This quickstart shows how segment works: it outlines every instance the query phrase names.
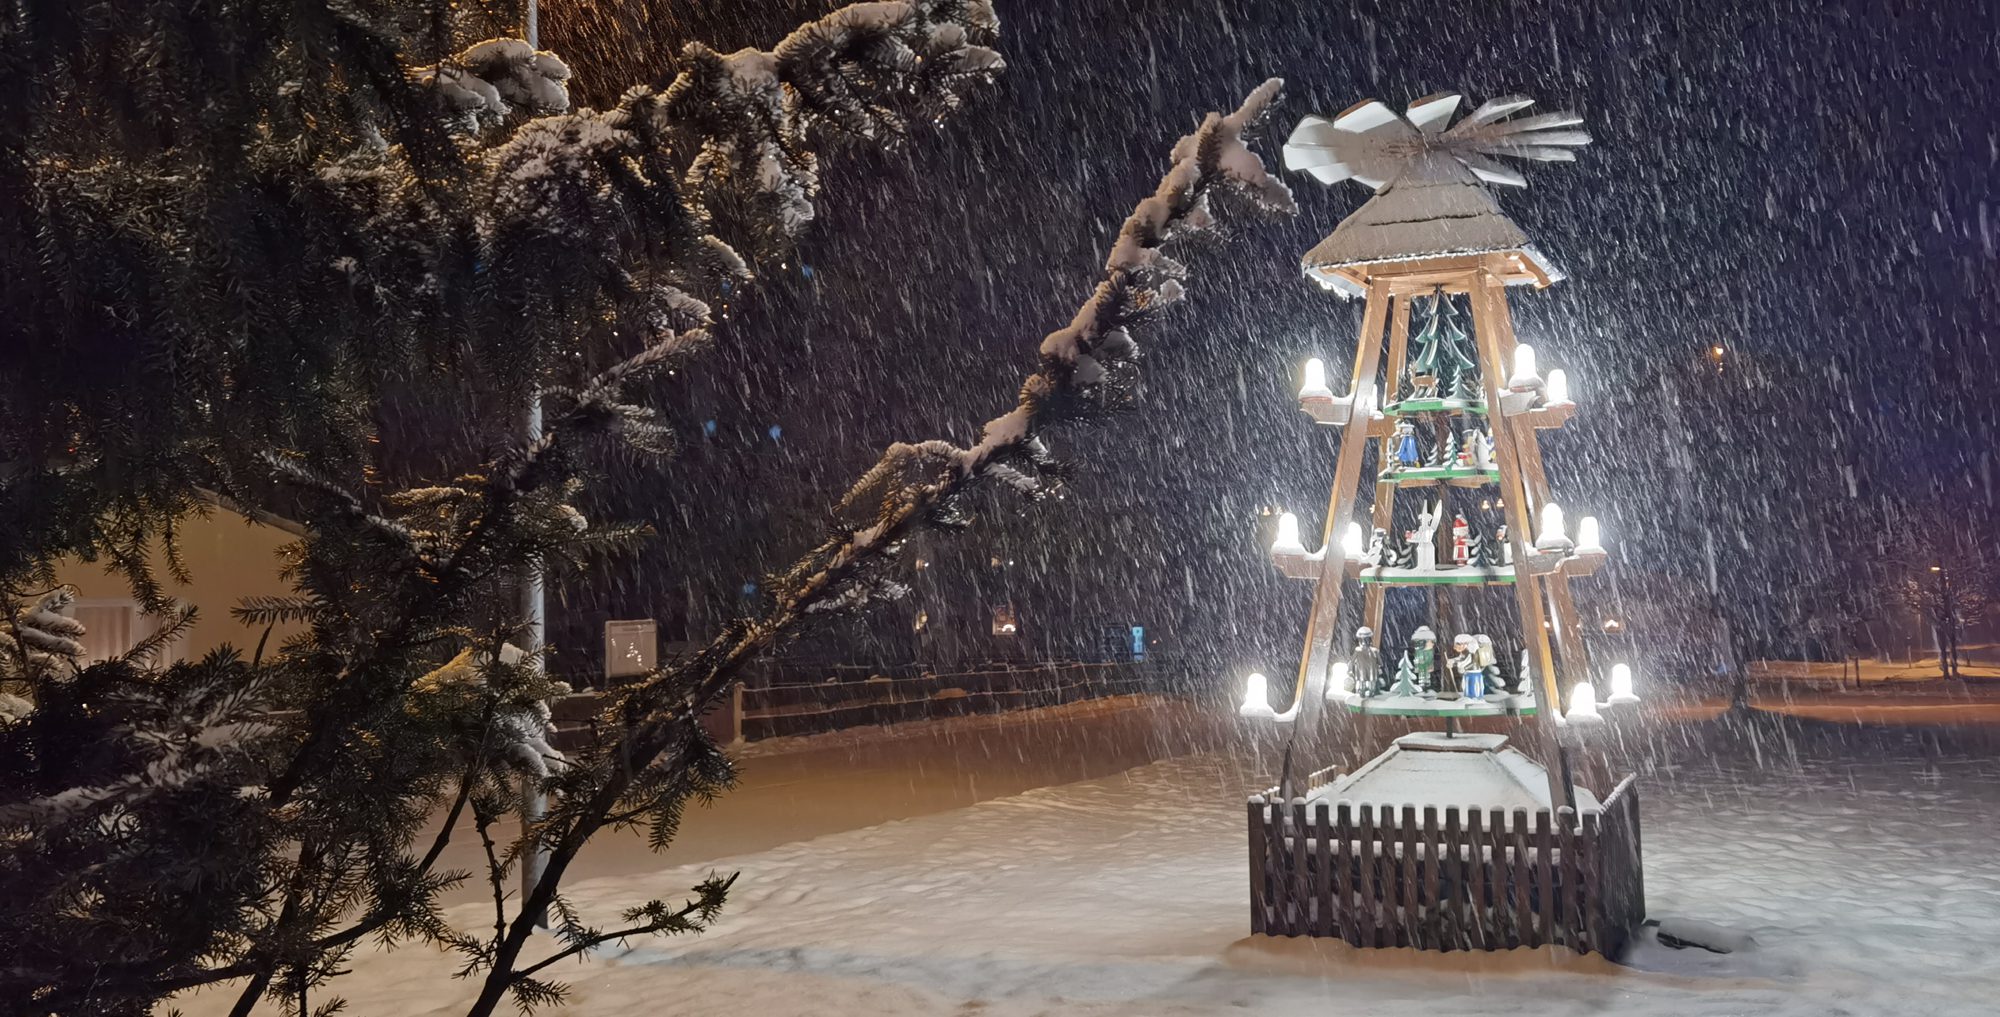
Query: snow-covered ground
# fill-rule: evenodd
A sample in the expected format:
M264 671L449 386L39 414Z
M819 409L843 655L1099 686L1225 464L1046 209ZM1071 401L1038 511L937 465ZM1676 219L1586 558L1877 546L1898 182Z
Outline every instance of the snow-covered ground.
M1654 731L1643 759L1647 895L1655 918L1691 919L1750 934L1757 944L1727 956L1642 942L1624 965L1541 950L1479 955L1350 950L1333 942L1248 937L1242 796L1269 776L1246 754L1202 751L1129 770L688 866L577 882L572 897L597 912L690 885L712 869L743 873L720 925L699 939L648 942L568 969L572 1013L594 1017L698 1015L1187 1015L1206 1014L1509 1015L1987 1015L2000 999L2000 967L1989 960L2000 931L2000 759L1985 732L1944 729L1780 729L1776 720L1747 733L1712 724L1681 724ZM361 955L339 986L359 1014L459 1014L472 986L449 980L450 960L425 949ZM190 1015L222 1011L220 994L188 1000ZM470 904L453 917L475 927L491 912Z

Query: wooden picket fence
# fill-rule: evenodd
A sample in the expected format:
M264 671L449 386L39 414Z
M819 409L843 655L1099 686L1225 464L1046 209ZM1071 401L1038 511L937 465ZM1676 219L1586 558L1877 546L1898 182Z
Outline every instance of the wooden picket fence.
M1645 918L1639 808L1635 778L1627 776L1598 811L1557 810L1480 810L1395 808L1254 796L1248 802L1252 932L1276 935L1339 938L1354 946L1455 950L1492 950L1553 945L1615 957Z

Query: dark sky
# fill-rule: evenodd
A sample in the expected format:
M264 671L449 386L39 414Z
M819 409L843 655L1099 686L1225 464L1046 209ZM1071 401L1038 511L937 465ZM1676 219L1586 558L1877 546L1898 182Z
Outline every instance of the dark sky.
M1582 113L1597 141L1575 165L1531 166L1529 190L1502 189L1500 202L1571 274L1558 288L1513 299L1520 335L1571 376L1583 413L1545 448L1566 506L1600 515L1633 575L1703 573L1688 545L1704 529L1747 556L1735 582L1755 596L1828 578L1800 565L1870 540L1873 514L1891 505L1958 506L1992 523L1996 289L1996 8L1985 3L1256 3L999 0L1007 74L964 115L894 153L848 152L829 158L821 220L803 248L733 312L719 352L689 384L660 393L689 434L689 452L665 470L620 470L607 509L654 518L663 539L603 584L568 591L573 622L683 612L689 586L726 593L804 547L823 508L892 440L976 437L978 423L1008 404L1041 336L1069 321L1124 214L1159 178L1167 148L1203 111L1230 106L1264 76L1287 78L1287 96L1259 141L1269 161L1300 115L1457 89L1471 102L1512 91ZM1055 443L1079 470L1068 499L1028 507L1000 500L964 555L996 545L1020 563L1005 581L1047 616L1138 618L1229 658L1290 654L1303 603L1262 562L1254 527L1259 506L1297 508L1315 530L1330 471L1331 432L1311 430L1289 397L1297 362L1314 353L1345 363L1360 313L1298 277L1296 258L1368 195L1288 175L1303 210L1292 222L1235 221L1230 244L1194 254L1190 304L1147 338L1145 401L1132 417ZM722 48L769 43L826 4L644 3L647 47L617 44L626 70L608 70L553 0L544 43L576 62L585 87L610 90L690 37ZM1719 378L1702 368L1705 350L1721 344L1732 368ZM1691 475L1665 469L1675 445L1696 463Z

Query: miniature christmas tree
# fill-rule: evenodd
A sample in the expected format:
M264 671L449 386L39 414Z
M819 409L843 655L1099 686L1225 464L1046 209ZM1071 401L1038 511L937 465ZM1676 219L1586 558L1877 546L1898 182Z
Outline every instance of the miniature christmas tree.
M1427 462L1428 466L1436 468L1452 468L1458 465L1461 448L1459 437L1455 431L1447 430L1444 441L1434 443L1432 454Z
M1387 694L1394 696L1416 696L1420 694L1417 673L1407 650L1400 659L1394 681Z

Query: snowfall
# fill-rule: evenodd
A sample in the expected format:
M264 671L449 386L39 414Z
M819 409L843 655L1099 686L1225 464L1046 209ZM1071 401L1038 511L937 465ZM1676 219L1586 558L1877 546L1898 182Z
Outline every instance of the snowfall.
M1745 725L1665 713L1629 737L1625 755L1642 778L1646 888L1650 916L1731 951L1668 948L1650 928L1620 963L1548 949L1479 954L1350 949L1336 942L1249 936L1242 797L1270 779L1271 757L1251 750L1215 709L1132 699L1046 711L760 743L746 751L739 800L691 817L682 843L663 859L608 846L570 897L600 916L644 897L675 894L713 872L742 873L718 926L698 937L643 941L563 969L573 1015L854 1015L1457 1015L1992 1015L2000 1005L2000 965L1990 960L2000 931L2000 759L1992 727L1906 724L1864 727L1780 716ZM451 978L453 959L425 947L361 954L336 989L359 1015L461 1014L474 986ZM493 905L468 896L450 914L464 928L490 925ZM210 992L174 1002L193 1016L224 1011L228 994Z

